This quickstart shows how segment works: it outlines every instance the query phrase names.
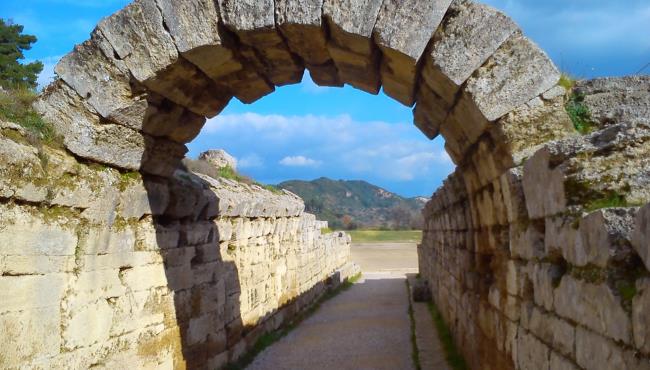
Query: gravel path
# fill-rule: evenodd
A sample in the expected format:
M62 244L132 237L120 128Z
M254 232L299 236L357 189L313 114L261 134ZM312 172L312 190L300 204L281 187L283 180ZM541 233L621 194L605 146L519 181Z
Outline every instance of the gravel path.
M411 347L408 311L408 297L403 274L385 273L364 273L364 279L332 299L324 303L318 311L302 323L285 337L261 353L247 369L252 370L379 370L409 370L414 369L411 358Z

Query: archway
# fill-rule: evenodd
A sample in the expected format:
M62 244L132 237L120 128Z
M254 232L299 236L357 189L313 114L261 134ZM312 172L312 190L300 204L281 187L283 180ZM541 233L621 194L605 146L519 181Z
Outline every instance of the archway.
M567 92L553 63L502 13L470 1L326 1L306 4L289 1L138 0L100 23L89 39L64 58L57 68L60 79L49 87L36 106L63 136L65 148L79 158L125 171L141 171L151 204L157 204L164 187L183 195L191 184L171 177L186 150L184 144L196 136L207 118L218 114L233 96L250 103L281 85L298 82L306 67L319 85L336 86L346 83L375 95L382 85L387 94L414 109L414 124L431 139L441 133L458 170L436 194L427 209L428 228L420 252L422 274L430 280L438 303L473 367L510 368L548 367L551 362L589 367L591 359L585 354L595 340L630 364L631 328L620 330L605 317L631 320L619 301L625 298L610 292L602 281L581 280L579 272L600 261L599 268L609 268L610 258L578 258L561 245L578 245L578 236L566 236L576 218L579 223L592 202L608 195L608 179L598 179L594 191L582 199L575 191L586 184L567 158L593 155L608 133L575 141L589 144L575 152L559 144L533 154L543 143L575 134L564 106ZM548 300L565 298L576 290L584 292L585 307L597 294L591 291L609 293L607 307L593 315L579 315L581 308L565 311ZM189 219L178 206L173 212L163 211L153 223L161 236L169 224L180 223L187 227L201 226L209 215L200 211ZM566 327L571 345L549 338L531 323L534 315ZM640 225L638 240L626 245L622 266L640 267L640 260L630 251L645 241ZM186 350L194 355L192 366L202 366L214 341ZM619 187L637 191L629 197L639 204L648 200L648 193L639 190L641 182L627 182ZM625 212L602 216L606 221L614 218L630 225L633 214ZM599 222L593 215L596 230L607 229L609 221ZM630 132L630 128L614 127L614 132ZM522 178L521 166L525 161L527 175ZM623 278L636 284L639 277ZM522 312L530 313L531 318L522 319ZM200 205L201 196L190 201Z

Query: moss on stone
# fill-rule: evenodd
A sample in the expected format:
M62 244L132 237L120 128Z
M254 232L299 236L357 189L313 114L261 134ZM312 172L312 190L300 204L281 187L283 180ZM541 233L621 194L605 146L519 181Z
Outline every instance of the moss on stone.
M38 212L45 223L51 224L52 223L60 223L64 225L72 227L69 221L79 219L79 213L75 210L71 208L67 207L57 206L43 206L38 208Z
M576 131L584 135L593 131L598 127L592 120L588 107L584 103L584 95L574 91L570 95L565 106L565 108L571 120Z
M132 172L128 172L120 173L120 181L118 185L118 190L119 188L120 192L124 192L128 187L128 186L141 180L142 178L141 174L139 172L135 171L130 171Z
M582 267L572 266L569 270L570 275L577 279L590 283L595 284L599 284L604 283L606 280L607 282L608 274L607 270L591 264Z

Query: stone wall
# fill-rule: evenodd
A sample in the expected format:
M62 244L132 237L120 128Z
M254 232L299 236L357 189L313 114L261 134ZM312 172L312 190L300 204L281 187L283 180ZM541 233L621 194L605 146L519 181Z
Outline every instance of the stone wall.
M289 192L279 193L225 179L215 179L178 169L172 178L155 178L78 160L63 150L31 145L20 127L0 122L0 228L0 367L8 369L92 368L217 368L245 352L261 334L280 326L333 285L355 272L354 266L348 265L350 238L342 233L321 234L326 224L305 213L303 201Z
M421 274L430 282L434 297L459 346L473 369L563 369L650 369L650 350L648 339L650 303L650 228L650 137L650 78L603 79L578 83L571 98L579 100L591 113L593 132L584 135L574 134L539 147L522 137L517 145L523 148L518 165L483 185L471 166L462 164L435 194L425 210L426 230L419 252ZM529 120L536 115L521 112L510 120Z
M431 139L441 134L457 171L436 194L426 210L428 225L420 251L420 266L473 369L645 368L647 364L647 300L648 221L648 176L648 79L598 80L579 85L579 103L591 106L596 132L579 136L564 108L569 94L554 63L506 16L493 8L468 0L137 0L100 22L87 41L75 47L55 68L59 78L42 93L35 107L62 138L62 151L23 145L15 127L3 126L5 159L1 188L3 257L2 295L3 338L21 338L0 355L1 361L24 364L40 356L42 367L97 364L118 367L131 361L146 361L149 366L198 367L217 364L243 351L242 333L253 339L258 331L248 331L247 324L319 281L340 264L315 257L329 242L335 250L346 243L340 238L318 235L317 225L289 207L270 207L291 197L252 197L248 192L242 206L228 200L233 188L220 195L208 181L175 170L208 117L216 116L233 97L250 104L280 86L299 82L307 68L316 84L330 86L348 84L376 95L380 90L413 109L415 126ZM200 332L213 319L223 331ZM235 224L230 242L218 241ZM232 303L224 306L211 296L212 292ZM312 232L291 228L304 221ZM276 252L281 267L266 264L275 257ZM193 292L212 285L210 291ZM264 242L267 249L252 246Z

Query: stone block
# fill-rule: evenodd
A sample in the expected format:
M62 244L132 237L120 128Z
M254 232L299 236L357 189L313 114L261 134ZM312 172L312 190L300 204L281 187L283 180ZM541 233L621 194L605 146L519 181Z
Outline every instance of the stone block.
M536 223L531 223L527 224L514 224L510 225L510 236L509 247L512 258L519 258L527 260L540 259L545 256L544 249L544 237L543 228L540 228Z
M598 285L577 280L569 275L565 275L555 291L554 310L558 315L574 321L592 330L615 340L630 344L632 335L631 320L622 306L619 298L615 296L609 287L603 283Z
M136 130L141 130L147 106L146 100L142 97L137 97L130 85L130 75L125 73L106 56L98 44L107 40L98 40L104 37L101 32L95 32L90 40L76 46L74 51L64 56L54 69L57 75L71 87L83 98L103 117Z
M61 215L47 210L43 213L37 212L33 213L34 209L2 204L0 210L2 217L0 224L0 240L3 246L2 255L45 256L70 256L74 255L78 240L75 229L75 221L67 218L66 213L60 209Z
M562 276L562 271L559 266L548 263L537 263L529 262L528 267L528 275L531 281L532 280L534 301L537 305L543 307L547 310L553 310L554 304L554 288L557 282ZM557 308L557 303L555 305Z
M551 151L545 147L534 154L532 158L528 159L524 165L523 186L529 217L533 219L542 218L560 213L566 209L568 202L566 197L564 184L565 176L561 168L552 168L550 163L552 155Z
M263 73L269 81L278 86L300 82L304 72L304 67L299 59L291 53L275 25L275 9L273 0L218 0L220 12L224 25L232 31L236 33L240 41L244 44L254 48L256 53L261 57L260 65Z
M5 276L0 276L0 298L3 303L0 309L1 313L57 306L62 298L67 287L68 275L64 274L50 274L46 275Z
M242 70L243 66L231 50L224 45L219 28L219 14L215 0L194 0L186 1L156 0L160 8L166 25L180 54L199 68L209 77L216 81L225 76Z
M403 1L387 0L383 3L378 15L373 34L375 42L382 52L381 71L381 77L384 90L388 95L405 105L412 106L414 102L417 64L435 31L440 24L452 0L429 1L423 0L411 0Z
M518 29L514 22L506 16L490 7L470 1L458 1L453 3L444 22L434 37L433 45L430 54L426 57L422 74L425 84L441 97L443 105L447 109L452 107L461 85Z
M75 260L74 256L56 256L34 255L21 256L19 255L11 255L9 256L0 256L0 276L34 275L58 273L71 273L75 267Z
M145 150L145 139L140 133L124 126L100 122L99 116L95 113L94 109L81 99L79 95L62 82L58 81L42 94L33 107L48 121L52 123L57 133L62 136L65 147L77 156L98 162L108 164L128 170L139 170Z
M570 136L578 135L564 107L566 90L558 85L554 90L559 88L562 92L561 96L548 100L537 97L515 109L497 121L495 125L491 127L490 134L499 145L505 148L516 164L522 163L531 156L543 145L548 141L557 140Z
M586 266L590 264L604 268L608 266L610 259L624 260L627 253L625 246L630 238L633 221L632 211L622 208L610 208L596 211L582 218L579 223L575 244L571 245L564 244L563 253L566 260L574 266Z
M327 48L327 35L322 23L322 14L323 0L275 0L276 23L285 38L290 49L302 59L309 70L313 81L320 86L342 86L335 66Z
M54 305L47 308L29 309L18 312L7 313L0 315L0 338L3 338L2 345L2 352L0 356L0 368L20 368L33 361L43 358L52 357L58 355L61 347L61 319L58 305Z
M150 265L131 268L120 272L120 279L127 288L135 292L149 290L153 288L163 287L167 287L171 282L172 277L167 278L167 274L172 272L167 271L161 263L160 265Z
M650 279L642 279L636 282L637 293L633 300L632 311L632 326L634 339L634 343L637 349L647 355L650 355Z
M373 94L378 94L380 86L379 65L379 53L372 41L372 34L382 2L381 0L324 0L323 7L323 16L327 20L330 32L328 46L330 54L336 65L341 81L349 84L357 88Z
M513 168L502 174L499 179L509 223L513 223L521 219L527 218L524 191L523 193L522 178L523 172L521 168Z
M517 368L524 370L550 370L550 348L547 346L525 330L526 329L519 328L517 339Z
M555 352L552 351L550 361L550 369L555 370L578 370L578 367L570 361Z
M646 269L650 270L650 204L649 204L639 210L635 219L634 229L632 239L632 245L639 255L645 264Z
M471 144L476 142L481 135L488 127L488 123L494 121L555 86L559 79L560 73L543 51L525 37L517 35L509 38L467 82L464 88L460 99L451 112L445 125L458 125L467 139L461 148L463 153Z
M62 337L63 342L62 347L68 350L72 350L106 342L110 336L110 331L113 320L113 310L108 302L104 298L93 302L84 304L77 307L73 310L68 311L69 316L65 316L62 320L62 324L63 328Z
M623 369L627 369L623 356L622 350L611 340L578 326L576 329L576 361L579 366L586 369L600 370Z
M120 194L120 213L122 217L128 219L133 218L140 219L146 215L161 215L166 209L169 203L169 192L167 184L150 180L143 180L147 182L144 182L139 178L134 181L130 181L126 184L125 188Z
M647 122L650 115L650 80L648 76L637 75L618 78L599 78L591 80L577 81L576 91L584 96L584 103L589 110L591 118L601 125L605 126L612 123L625 122L635 123L640 122Z
M98 29L113 47L114 51L129 69L135 79L141 82L150 89L174 102L184 106L198 114L211 117L220 112L230 99L228 93L214 84L208 77L191 63L180 57L172 36L165 29L162 13L155 0L138 0L128 5L123 9L109 17L102 20L98 25Z
M537 337L549 345L555 350L562 354L571 358L574 358L575 331L575 327L571 324L557 317L550 313L545 312L538 308L533 306L526 321L527 323L526 328Z

